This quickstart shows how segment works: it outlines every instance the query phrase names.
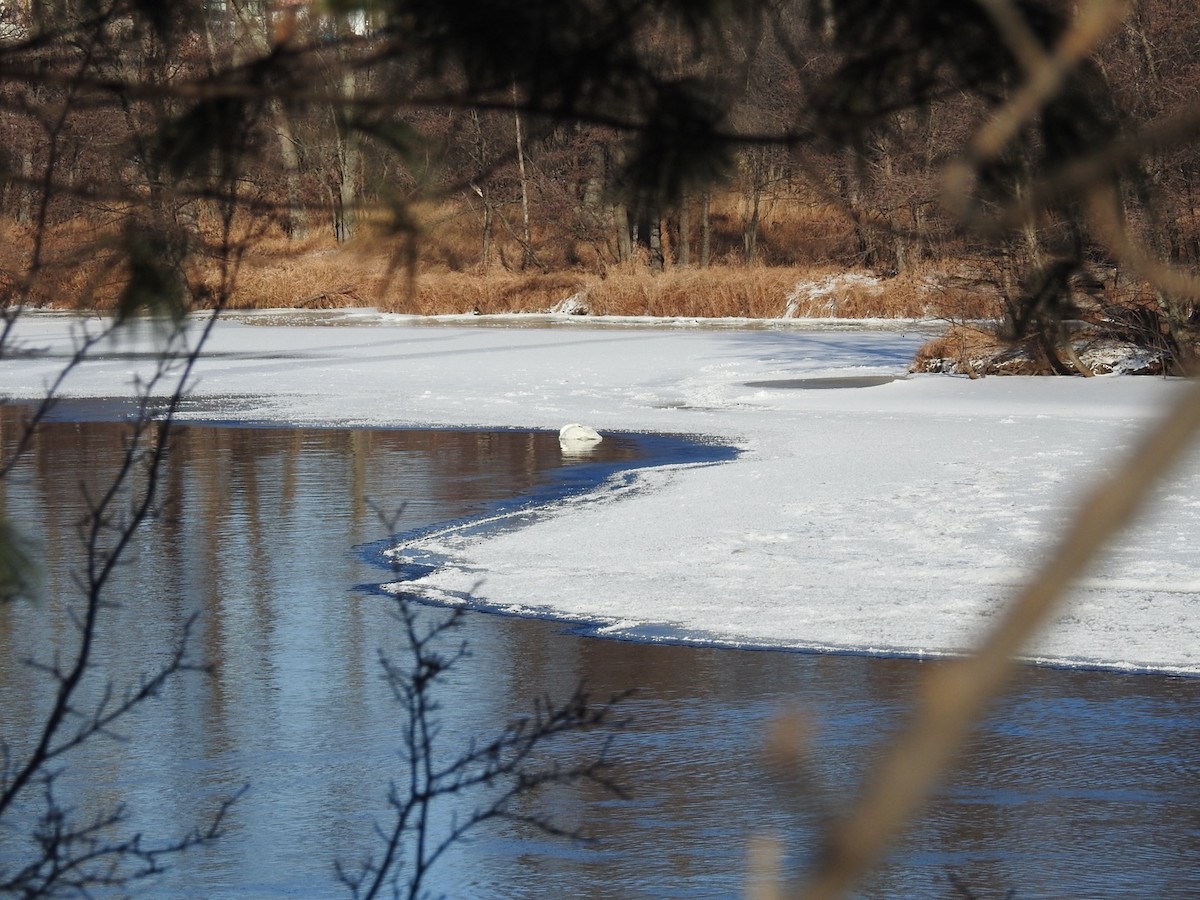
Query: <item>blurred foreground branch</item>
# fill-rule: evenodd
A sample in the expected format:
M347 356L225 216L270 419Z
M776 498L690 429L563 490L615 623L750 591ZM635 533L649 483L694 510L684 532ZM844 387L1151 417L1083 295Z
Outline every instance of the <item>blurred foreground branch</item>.
M1072 584L1144 505L1154 484L1179 460L1200 428L1200 381L1188 385L1162 420L1149 430L1119 470L1095 489L1078 512L1057 549L968 658L930 667L909 723L871 773L858 803L829 829L818 860L802 883L787 887L768 873L779 870L779 852L766 841L751 849L752 895L766 900L787 894L817 900L843 896L877 863L953 763L971 731L1007 685L1020 654L1038 629L1049 622ZM1108 143L1069 162L1064 182L1053 172L1035 185L1035 200L1018 197L996 217L987 216L973 194L985 168L1002 154L1012 138L1051 103L1062 100L1070 74L1120 24L1130 5L1112 0L1085 3L1053 52L1045 52L1015 4L1004 0L979 0L1024 71L1025 82L978 128L961 157L946 168L946 203L966 223L994 233L1005 227L1033 227L1048 202L1079 203L1101 241L1117 259L1137 270L1162 295L1184 300L1200 297L1200 280L1181 267L1162 260L1142 246L1126 225L1115 180L1118 169L1142 158L1163 135L1152 132ZM1193 137L1195 112L1175 117L1171 138ZM804 766L804 740L783 740L793 766Z
M809 881L796 895L815 900L842 896L871 866L912 817L959 752L973 725L982 718L990 702L1004 690L1020 651L1039 628L1048 622L1072 583L1096 557L1111 538L1131 521L1155 484L1184 453L1200 426L1200 381L1188 386L1166 417L1150 430L1119 470L1098 487L1080 509L1063 541L1035 578L1025 588L970 658L931 667L909 725L877 766L858 805L832 832Z

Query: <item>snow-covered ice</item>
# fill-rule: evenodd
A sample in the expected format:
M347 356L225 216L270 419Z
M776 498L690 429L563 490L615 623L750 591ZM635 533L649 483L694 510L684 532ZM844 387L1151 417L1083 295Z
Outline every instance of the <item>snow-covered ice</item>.
M930 334L918 326L816 330L781 321L766 327L653 326L633 319L606 324L570 316L428 321L351 311L319 316L273 313L242 315L219 323L197 372L195 416L313 424L531 427L557 430L566 422L585 422L598 430L682 432L736 445L743 453L732 463L645 469L630 483L559 503L520 530L442 532L398 552L443 555L449 564L413 586L434 599L454 600L469 592L487 608L588 620L602 633L623 637L934 655L965 650L1053 545L1082 489L1114 467L1140 430L1182 386L1174 380L1132 377L979 379L904 374L915 349ZM1194 454L1157 493L1151 512L1110 551L1028 655L1058 662L1200 675L1200 456ZM73 317L34 314L19 325L24 353L0 361L0 393L15 398L37 397L61 364ZM109 397L128 393L145 357L122 343L83 367L65 385L70 395Z

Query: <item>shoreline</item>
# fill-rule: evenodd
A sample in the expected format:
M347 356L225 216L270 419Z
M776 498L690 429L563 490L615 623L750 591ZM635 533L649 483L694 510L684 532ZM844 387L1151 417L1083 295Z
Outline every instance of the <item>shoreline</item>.
M260 327L220 321L182 419L212 419L214 403L230 418L295 424L554 429L574 420L599 430L710 435L743 451L731 464L678 471L643 469L637 493L618 502L581 504L515 532L448 548L464 566L440 571L426 585L450 598L478 587L479 603L635 625L644 633L723 635L739 643L866 647L928 653L960 650L997 617L1038 558L1051 549L1083 486L1102 476L1183 385L1174 378L964 378L920 374L901 379L920 336L903 332L740 331L687 329L387 328ZM1021 654L1038 659L1095 660L1161 670L1200 670L1200 622L1193 609L1200 578L1191 549L1200 530L1200 463L1184 466L1158 494L1147 518L1125 535L1079 587L1065 617ZM0 393L40 397L74 331L69 320L30 317L17 327L19 341L51 355L12 358L0 371ZM126 353L91 359L62 386L66 394L108 397L127 392L151 357ZM764 382L859 377L896 379L859 390L797 390L745 387ZM151 346L151 329L131 333L125 351Z

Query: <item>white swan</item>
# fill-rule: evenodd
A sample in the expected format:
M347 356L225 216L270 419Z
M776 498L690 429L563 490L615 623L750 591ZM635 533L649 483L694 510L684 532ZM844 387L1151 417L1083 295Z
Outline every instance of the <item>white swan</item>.
M603 440L602 436L592 428L578 423L570 423L561 428L559 434L561 448L566 451L578 452L592 449L597 444Z

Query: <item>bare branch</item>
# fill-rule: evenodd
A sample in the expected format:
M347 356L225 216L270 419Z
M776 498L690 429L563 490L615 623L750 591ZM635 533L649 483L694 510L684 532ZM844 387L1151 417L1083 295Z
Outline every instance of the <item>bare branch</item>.
M972 725L981 718L990 702L1001 693L1023 647L1049 619L1069 587L1115 534L1128 524L1146 500L1150 488L1182 456L1200 427L1200 385L1197 381L1183 391L1168 415L1144 436L1125 463L1084 502L1065 537L1028 586L1014 600L971 657L931 668L911 721L875 769L856 808L831 832L821 859L799 895L814 900L842 896L907 823L959 751Z

